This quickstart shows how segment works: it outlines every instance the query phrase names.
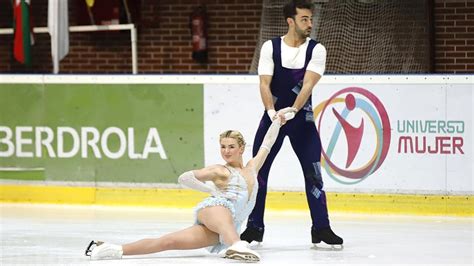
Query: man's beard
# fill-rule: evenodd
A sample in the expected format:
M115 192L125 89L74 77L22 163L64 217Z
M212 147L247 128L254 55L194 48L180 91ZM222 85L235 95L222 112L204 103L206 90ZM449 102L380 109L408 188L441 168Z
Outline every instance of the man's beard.
M310 29L304 30L303 30L298 27L296 27L296 32L300 38L304 39L310 36L311 32L311 30Z

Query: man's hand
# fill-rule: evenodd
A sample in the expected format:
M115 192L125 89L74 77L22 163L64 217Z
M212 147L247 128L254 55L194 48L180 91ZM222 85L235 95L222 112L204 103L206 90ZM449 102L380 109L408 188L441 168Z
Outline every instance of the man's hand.
M293 107L285 107L287 108L280 109L276 114L276 116L280 117L281 121L282 126L283 125L288 121L294 118L295 114L297 113L297 109Z

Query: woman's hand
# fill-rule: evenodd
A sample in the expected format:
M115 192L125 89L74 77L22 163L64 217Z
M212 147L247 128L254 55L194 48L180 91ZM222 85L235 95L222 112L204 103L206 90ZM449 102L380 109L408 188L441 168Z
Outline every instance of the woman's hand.
M283 125L288 121L294 118L296 113L297 113L297 109L293 107L288 107L281 109L277 112L276 116L280 117L281 121L281 125Z

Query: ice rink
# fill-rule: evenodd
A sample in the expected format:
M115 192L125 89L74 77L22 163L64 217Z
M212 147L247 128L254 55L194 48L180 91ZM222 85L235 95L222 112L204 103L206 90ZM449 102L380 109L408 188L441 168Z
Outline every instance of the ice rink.
M225 259L218 255L209 254L206 250L169 251L150 255L125 257L121 260L105 261L91 261L84 254L85 247L92 239L121 244L143 238L150 238L187 227L193 223L193 214L191 209L168 209L57 205L1 204L1 265L27 264L32 265L173 265L185 264L214 265L234 264L239 262ZM310 242L310 225L309 212L270 212L266 213L266 231L264 242L255 248L263 256L258 265L308 265L397 264L454 265L458 264L473 265L473 218L363 215L335 213L331 214L332 226L335 232L344 238L344 248L337 251L326 246L314 247Z

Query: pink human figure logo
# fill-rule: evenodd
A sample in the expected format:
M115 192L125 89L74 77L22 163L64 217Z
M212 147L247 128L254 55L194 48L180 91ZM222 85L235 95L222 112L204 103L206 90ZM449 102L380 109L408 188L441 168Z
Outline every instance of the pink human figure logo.
M361 122L359 126L355 127L348 122L332 107L332 110L342 127L346 136L348 148L348 151L346 165L346 169L351 165L355 158L359 149L361 142L363 134L364 128L364 121L361 117ZM345 99L346 108L350 111L354 109L356 105L355 98L352 94L348 94Z

